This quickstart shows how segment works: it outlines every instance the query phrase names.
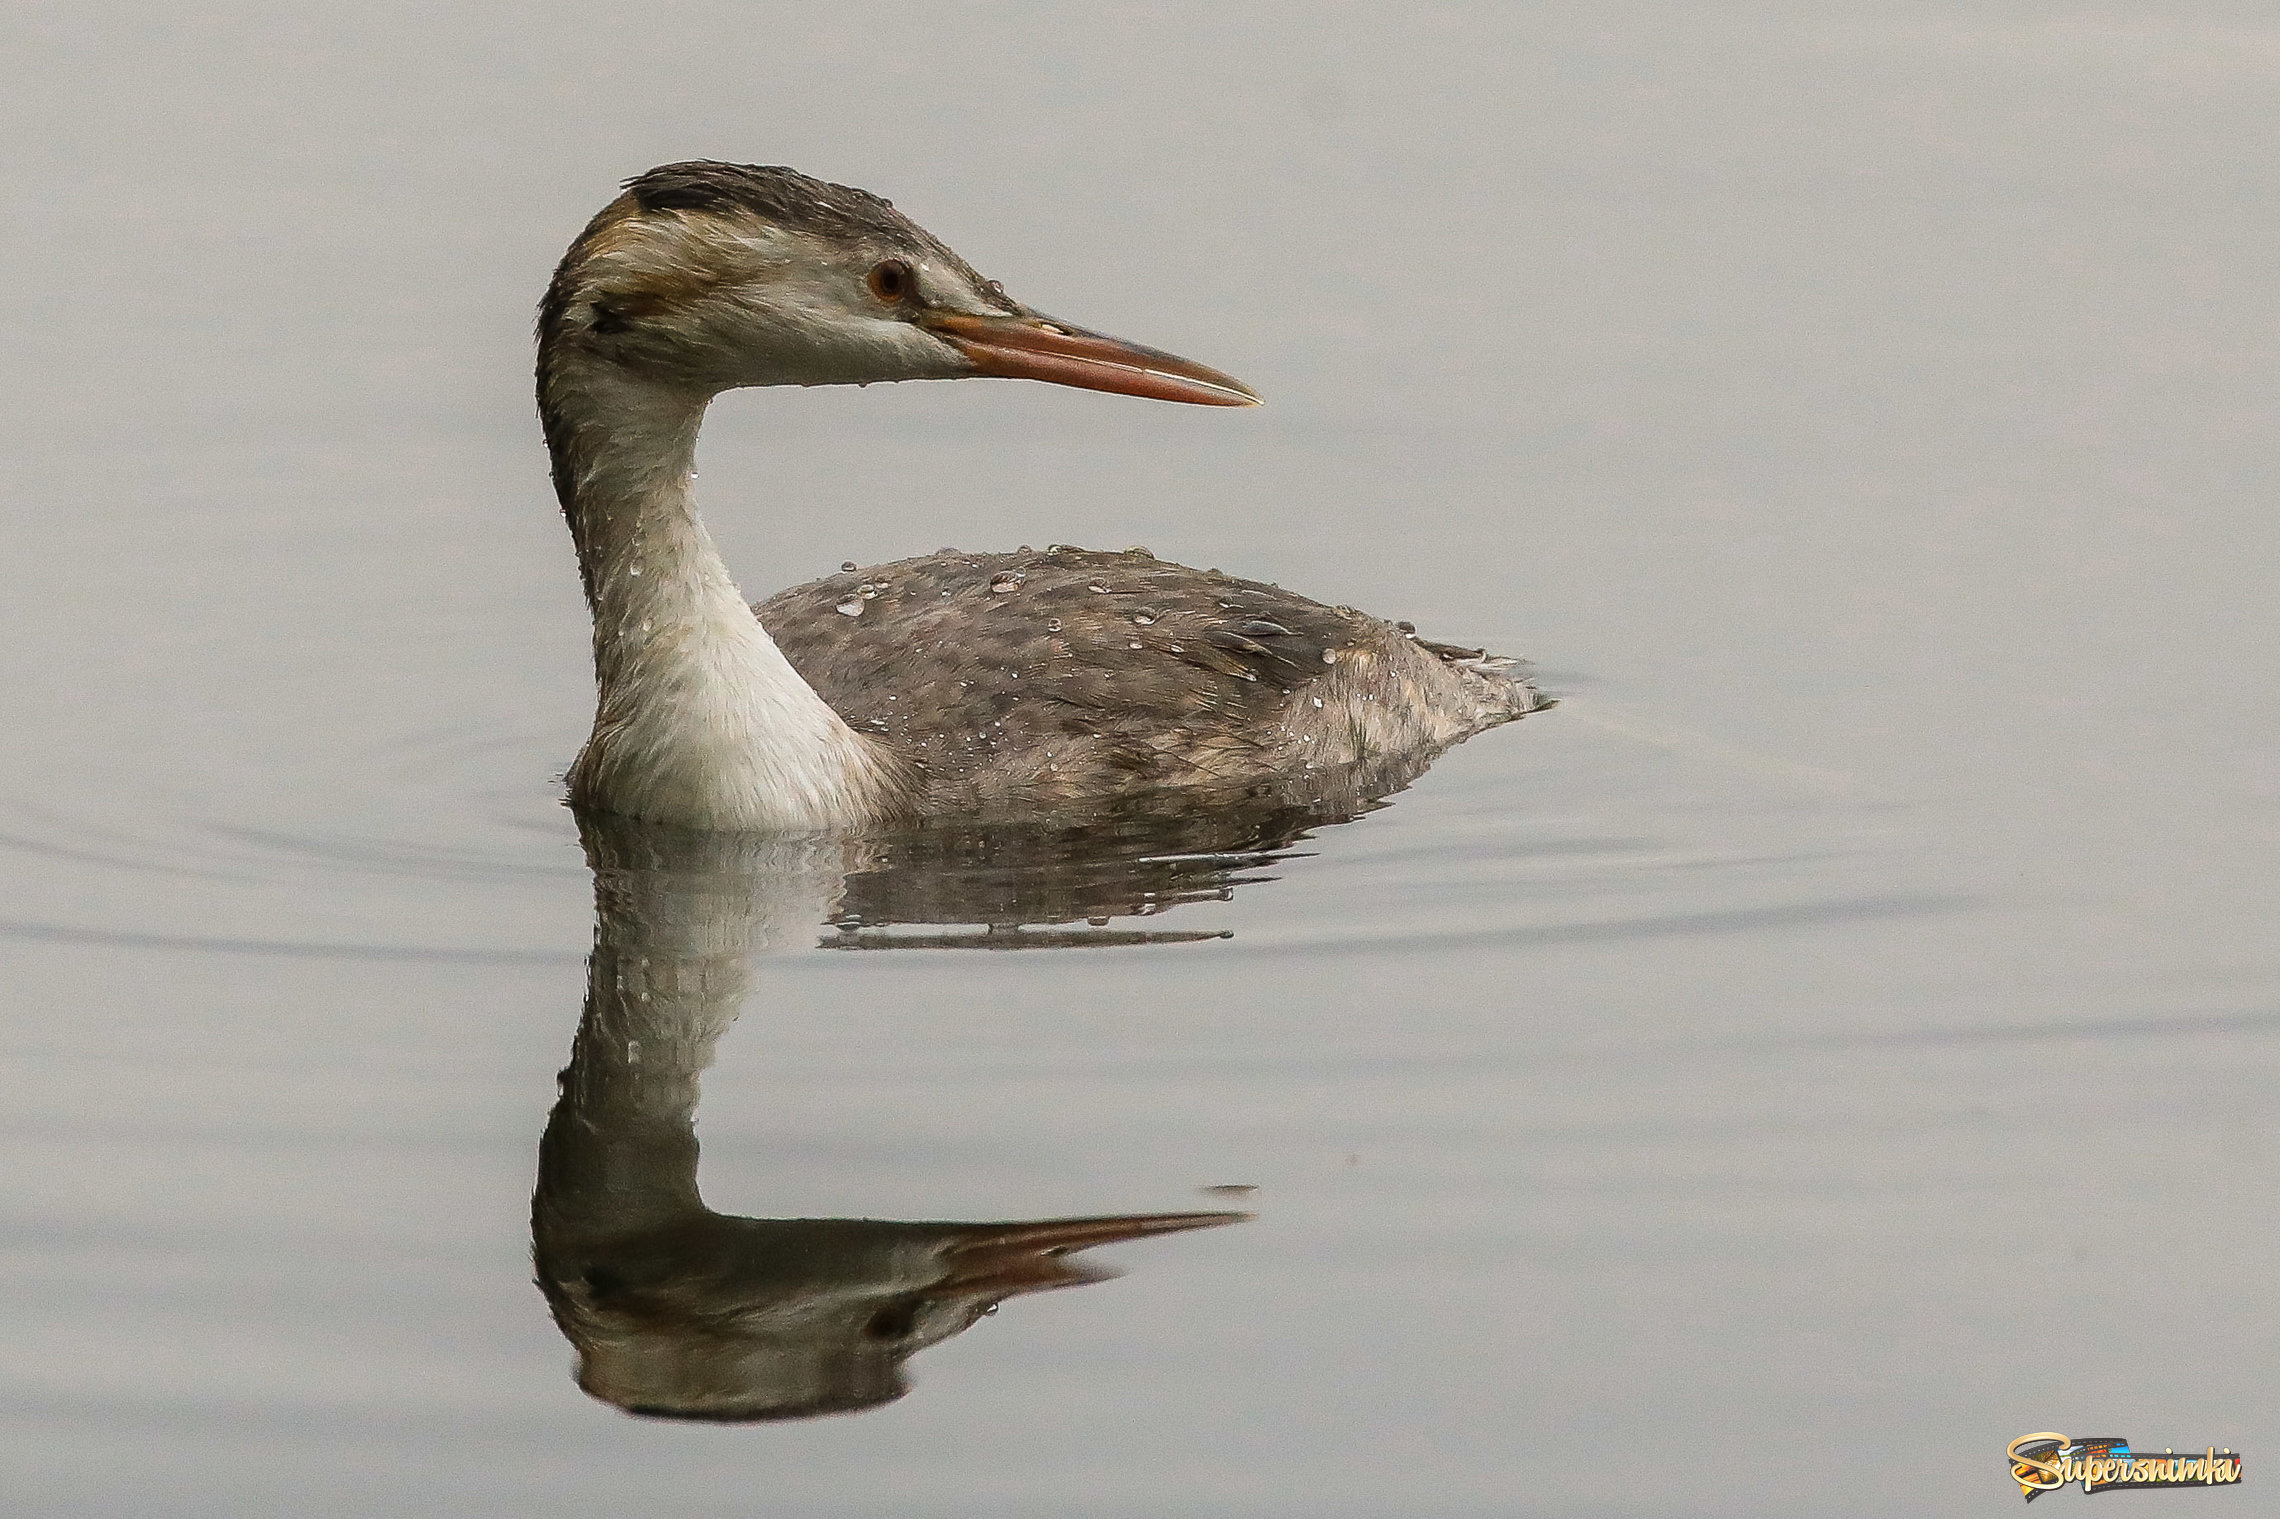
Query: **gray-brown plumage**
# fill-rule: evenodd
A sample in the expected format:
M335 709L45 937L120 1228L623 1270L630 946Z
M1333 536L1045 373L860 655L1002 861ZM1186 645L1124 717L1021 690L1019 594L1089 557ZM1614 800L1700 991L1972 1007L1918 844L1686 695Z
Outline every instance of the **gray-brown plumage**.
M1158 562L1143 553L940 554L847 574L785 592L748 614L689 499L696 435L710 397L731 387L997 375L1195 404L1254 405L1241 383L1189 360L1068 326L1026 308L879 197L778 168L704 162L663 166L637 178L576 239L551 282L539 315L538 404L593 620L598 699L593 735L570 773L572 800L590 808L706 828L862 829L954 814L1014 814L1094 807L1145 792L1205 804L1240 798L1345 808L1403 784L1452 743L1547 704L1510 661L1421 641L1403 627L1248 581Z
M850 724L903 760L921 814L1052 812L1123 792L1171 788L1206 797L1263 799L1299 806L1344 804L1403 785L1449 745L1548 704L1512 661L1422 640L1406 628L1262 583L1159 561L1143 550L1100 552L1060 546L1002 554L946 552L832 576L775 595L755 611L801 676Z

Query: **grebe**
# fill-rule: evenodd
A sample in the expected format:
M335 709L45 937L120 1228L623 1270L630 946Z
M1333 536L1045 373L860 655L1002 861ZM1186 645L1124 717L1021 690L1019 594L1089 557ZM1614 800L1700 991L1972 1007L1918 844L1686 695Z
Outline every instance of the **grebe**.
M538 406L593 621L598 700L592 735L567 777L578 806L707 829L845 831L951 815L1042 815L1151 791L1210 800L1392 789L1455 742L1548 705L1512 661L1418 639L1409 629L1243 579L1158 562L1144 552L939 553L821 579L747 607L697 515L690 494L696 438L709 400L732 387L1004 376L1204 405L1256 404L1241 383L1196 363L1050 320L1018 303L880 197L784 169L703 161L666 165L634 178L576 239L551 280L538 321Z

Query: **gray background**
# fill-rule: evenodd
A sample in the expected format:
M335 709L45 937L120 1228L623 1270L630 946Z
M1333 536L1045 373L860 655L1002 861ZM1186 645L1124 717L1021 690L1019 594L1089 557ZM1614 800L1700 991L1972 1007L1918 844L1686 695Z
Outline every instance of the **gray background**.
M2015 1510L2002 1446L2040 1428L2268 1454L2280 1431L2280 1344L2271 1319L2280 801L2274 471L2280 26L2254 6L1865 6L13 5L0 21L0 388L0 977L0 1494L35 1514L1956 1514ZM1198 1185L1257 1183L1258 1223L1114 1250L1124 1281L1026 1301L918 1360L909 1399L865 1417L739 1431L642 1424L583 1399L527 1271L531 1156L577 1016L591 892L553 785L589 715L583 615L528 402L528 319L552 259L625 174L691 155L782 162L880 191L1035 306L1228 368L1271 403L1239 415L999 383L733 395L714 411L701 494L748 592L946 544L1138 543L1538 657L1563 707L1454 753L1398 804L1174 926L1232 929L1218 944L1023 956L781 954L706 1084L707 1197L744 1213L988 1217L1203 1206Z

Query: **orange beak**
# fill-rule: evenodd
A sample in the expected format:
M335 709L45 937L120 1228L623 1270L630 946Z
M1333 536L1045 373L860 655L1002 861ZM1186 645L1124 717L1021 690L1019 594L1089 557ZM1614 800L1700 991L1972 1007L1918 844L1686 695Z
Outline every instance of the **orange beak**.
M1035 316L974 315L954 312L927 312L917 320L963 352L983 376L1031 379L1069 386L1168 401L1221 406L1256 406L1260 397L1228 375L1177 356Z
M961 1239L946 1252L947 1276L932 1289L937 1293L1014 1295L1105 1280L1117 1274L1111 1267L1065 1259L1070 1252L1170 1232L1218 1226L1249 1220L1253 1215L1239 1211L1159 1215L1134 1215L956 1226Z

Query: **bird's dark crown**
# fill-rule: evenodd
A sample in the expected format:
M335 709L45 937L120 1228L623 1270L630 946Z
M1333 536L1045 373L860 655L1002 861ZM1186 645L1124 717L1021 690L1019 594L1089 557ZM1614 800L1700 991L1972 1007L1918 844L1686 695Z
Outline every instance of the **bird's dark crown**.
M833 238L873 237L898 238L918 229L887 200L861 189L820 180L786 167L697 160L658 166L625 182L624 188L645 212L686 211L717 215L753 214L785 228Z

